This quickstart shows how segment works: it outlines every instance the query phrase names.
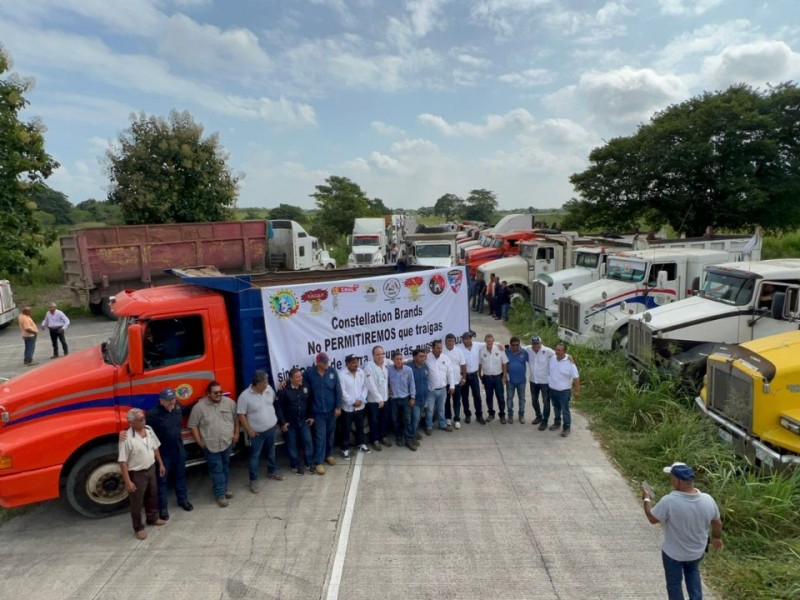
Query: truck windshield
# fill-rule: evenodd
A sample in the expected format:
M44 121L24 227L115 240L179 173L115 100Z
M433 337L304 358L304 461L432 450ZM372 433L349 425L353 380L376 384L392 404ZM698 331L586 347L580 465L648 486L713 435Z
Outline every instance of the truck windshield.
M446 258L451 256L451 248L449 244L430 244L428 245L417 245L415 249L416 256L419 258Z
M607 278L627 282L640 282L644 280L647 270L647 263L640 261L620 259L610 259L608 268Z
M707 276L703 286L702 295L707 298L718 301L739 306L749 304L751 300L755 283L754 279L731 273L719 272L711 270L707 272Z
M493 248L498 248L502 247L503 243L503 240L499 238L493 240L490 247Z
M117 320L115 329L108 345L108 355L111 362L116 365L121 365L127 359L128 349L128 327L132 320L131 318L121 318Z
M599 263L600 255L596 253L578 252L576 257L575 264L576 267L590 268L593 269L597 267Z
M376 246L380 245L380 237L376 235L374 236L354 236L353 241L353 246Z
M520 251L519 252L520 256L526 259L534 260L536 255L536 246L532 245L520 245L519 247Z

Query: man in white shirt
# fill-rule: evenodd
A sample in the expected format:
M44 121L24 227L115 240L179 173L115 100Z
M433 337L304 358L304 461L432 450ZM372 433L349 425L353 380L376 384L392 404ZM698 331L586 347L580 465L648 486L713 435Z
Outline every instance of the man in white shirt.
M533 407L536 417L533 421L533 425L539 425L538 429L542 431L547 428L551 410L551 404L549 392L549 367L550 359L556 355L552 349L542 344L541 338L537 335L531 337L531 345L524 348L528 356L529 370L529 383ZM542 399L540 407L539 397L540 393Z
M443 355L447 357L451 362L451 366L453 370L453 380L456 384L452 395L446 399L445 412L446 424L451 426L451 418L456 430L460 430L461 426L461 402L462 398L461 389L466 382L466 361L464 356L460 349L456 346L456 338L454 334L450 333L445 336L445 346L442 351ZM468 413L468 405L465 405L465 413Z
M355 423L356 437L356 443L360 451L366 453L371 452L366 444L364 429L364 418L368 392L365 373L359 366L359 360L357 356L352 354L345 357L345 368L339 371L339 378L341 382L343 395L343 405L342 420L343 424L342 455L345 459L350 457L350 437L352 426Z
M43 332L46 328L49 332L51 341L53 348L53 354L50 359L58 358L59 354L58 345L60 341L64 356L68 356L68 346L66 340L66 331L70 324L69 318L61 311L57 309L57 304L51 301L49 308L41 325Z
M431 351L425 360L429 368L428 384L429 390L427 402L425 434L429 436L432 435L434 411L437 420L439 429L448 432L453 431L452 426L447 424L445 415L444 406L448 395L452 395L455 385L454 377L450 359L442 354L442 340L433 340Z
M487 421L491 421L495 418L494 401L494 396L497 396L501 424L506 424L504 387L507 382L507 367L508 359L505 352L494 344L494 338L492 334L486 334L484 342L484 346L479 353L479 376L484 386L488 414Z
M485 424L486 422L483 416L479 379L478 373L479 369L479 355L480 351L484 346L483 342L473 342L474 332L468 330L462 334L462 343L458 345L465 360L465 365L466 369L465 380L461 387L461 393L465 416L465 421L468 425L471 421L472 412L469 409L469 399L470 391L472 392L474 409L477 421L481 424Z
M144 507L147 525L162 526L166 524L165 520L159 518L155 464L158 464L159 474L162 478L166 472L159 451L160 442L151 428L145 424L146 418L143 409L133 408L126 413L129 426L125 440L120 441L118 445L118 460L123 479L130 498L130 513L135 536L142 541L147 537L141 517L142 508Z
M549 430L557 430L563 422L561 436L566 437L570 434L571 426L570 400L573 388L576 399L580 394L579 370L566 353L566 346L563 342L556 345L553 356L549 362L549 393L554 409L554 423Z
M367 362L364 368L367 390L367 412L369 420L370 434L373 449L381 452L382 446L391 448L392 442L387 438L388 428L388 422L390 417L388 381L388 369L385 363L385 350L380 346L375 346L372 351L372 361Z

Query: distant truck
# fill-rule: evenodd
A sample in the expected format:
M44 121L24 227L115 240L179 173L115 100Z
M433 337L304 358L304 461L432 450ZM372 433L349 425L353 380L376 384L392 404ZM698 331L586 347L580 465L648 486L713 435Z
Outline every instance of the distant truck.
M531 229L534 225L534 215L530 214L510 214L501 218L495 226L481 231L478 240L467 241L459 244L459 258L463 261L466 256L466 250L477 245L485 245L486 238L491 234L497 234L506 233L518 229Z
M456 232L443 232L441 233L434 233L406 234L405 238L407 262L413 264L440 267L457 266L456 251Z
M514 230L506 233L494 234L492 241L487 247L474 249L466 253L465 262L471 276L475 276L480 266L503 257L509 257L518 255L520 250L520 244L528 240L540 239L540 236L532 229L522 229L520 230Z
M120 291L169 284L178 281L170 274L169 269L212 265L224 273L264 272L270 265L289 270L301 270L315 268L334 268L335 262L324 252L319 250L317 239L307 234L300 224L286 220L252 220L246 221L93 227L74 230L59 239L66 285L73 293L76 306L87 300L92 313L116 319L111 301Z
M767 337L737 345L718 347L716 352L708 357L706 383L695 401L698 408L718 425L720 439L732 445L736 453L749 459L751 464L777 471L800 465L800 351L800 332L795 331Z
M0 280L0 329L3 329L9 326L19 315L19 310L16 306L10 284L9 280Z
M657 368L679 376L697 390L705 372L706 358L722 345L728 346L784 332L796 331L800 322L800 259L775 259L755 262L723 264L707 267L703 288L692 297L673 304L652 309L630 319L629 330L628 360L640 371Z
M628 343L628 317L646 310L683 299L701 288L705 266L724 263L738 258L749 240L743 237L738 244L729 243L729 250L659 248L621 253L608 258L608 267L604 278L568 292L558 300L558 337L567 342L590 346L605 350L626 348ZM760 259L760 248L757 255L749 258Z
M355 218L351 240L351 250L348 260L348 267L360 267L382 265L386 263L387 253L387 241L386 222L384 218Z

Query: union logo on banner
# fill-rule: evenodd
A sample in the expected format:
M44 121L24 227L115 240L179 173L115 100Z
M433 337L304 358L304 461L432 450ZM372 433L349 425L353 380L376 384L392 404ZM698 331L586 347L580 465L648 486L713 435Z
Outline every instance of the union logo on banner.
M270 297L270 307L273 313L280 318L288 318L296 314L299 309L299 303L293 292L287 289L284 289L277 292Z
M453 269L447 273L447 278L450 286L453 292L456 293L458 292L462 284L463 280L463 271L460 269Z

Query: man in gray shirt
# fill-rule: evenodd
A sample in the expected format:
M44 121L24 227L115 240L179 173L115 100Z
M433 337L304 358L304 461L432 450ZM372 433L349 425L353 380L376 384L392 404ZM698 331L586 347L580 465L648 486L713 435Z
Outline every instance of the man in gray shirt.
M664 523L664 538L662 546L662 557L669 600L684 600L681 581L685 579L690 600L702 600L702 586L699 565L709 544L719 551L724 546L721 539L722 525L717 504L711 496L694 488L695 471L684 463L677 462L663 470L671 475L671 484L674 490L653 506L651 497L647 489L643 491L644 512L651 524ZM711 529L710 541L708 535L709 525Z
M284 477L278 473L275 457L275 440L278 417L276 413L275 393L269 384L267 372L262 369L258 369L253 374L250 386L241 393L237 401L237 413L240 424L248 437L250 445L249 450L249 471L250 489L252 493L256 494L260 492L258 477L259 464L262 451L266 448L267 456L267 478L278 481L283 481Z

